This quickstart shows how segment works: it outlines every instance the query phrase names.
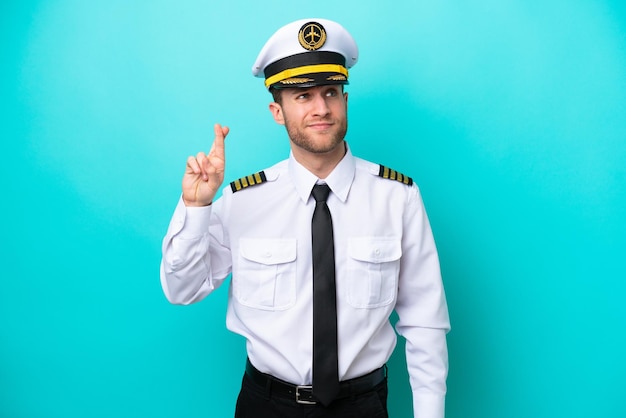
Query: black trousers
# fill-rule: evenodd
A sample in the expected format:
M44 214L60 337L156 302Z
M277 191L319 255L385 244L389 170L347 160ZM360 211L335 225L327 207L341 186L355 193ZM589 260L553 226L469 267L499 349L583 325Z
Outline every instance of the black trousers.
M244 374L241 390L236 404L235 418L388 418L387 405L387 382L386 378L369 392L336 400L327 407L320 404L311 405L299 404L295 400L271 394L271 390L257 384Z

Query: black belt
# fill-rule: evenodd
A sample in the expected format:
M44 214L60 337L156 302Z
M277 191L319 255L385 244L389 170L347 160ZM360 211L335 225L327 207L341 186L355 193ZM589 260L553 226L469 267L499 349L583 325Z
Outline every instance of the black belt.
M294 400L298 403L303 404L314 404L318 403L312 393L312 386L308 385L294 385L259 371L248 360L246 364L246 374L254 383L267 389L271 394ZM386 365L363 376L340 382L340 389L336 399L363 394L372 390L386 378Z

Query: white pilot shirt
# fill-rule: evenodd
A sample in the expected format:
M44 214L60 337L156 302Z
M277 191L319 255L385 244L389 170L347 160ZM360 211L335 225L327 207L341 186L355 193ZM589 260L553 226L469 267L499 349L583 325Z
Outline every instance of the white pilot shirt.
M310 384L312 379L312 277L311 220L315 202L310 193L318 179L291 156L263 172L267 181L233 192L228 186L221 197L208 207L186 207L180 198L163 243L161 282L165 295L172 304L188 304L201 300L221 285L231 272L227 318L227 329L246 337L248 356L257 369L294 384ZM327 202L331 212L334 231L337 294L339 369L340 381L366 374L387 362L396 344L396 335L388 319L395 308L399 318L395 328L406 340L406 357L412 390L415 418L443 418L448 365L446 338L450 325L436 248L418 187L379 177L379 165L355 158L348 149L344 158L324 181L332 189Z

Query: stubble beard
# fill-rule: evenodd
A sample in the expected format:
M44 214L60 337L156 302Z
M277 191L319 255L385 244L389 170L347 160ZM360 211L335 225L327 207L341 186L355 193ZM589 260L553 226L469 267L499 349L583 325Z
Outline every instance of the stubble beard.
M342 143L347 133L347 118L335 122L332 128L336 127L337 129L334 133L330 133L330 140L323 142L314 138L310 135L308 135L301 129L293 124L285 117L285 125L289 137L293 144L306 151L317 154L327 153L335 149L338 145Z

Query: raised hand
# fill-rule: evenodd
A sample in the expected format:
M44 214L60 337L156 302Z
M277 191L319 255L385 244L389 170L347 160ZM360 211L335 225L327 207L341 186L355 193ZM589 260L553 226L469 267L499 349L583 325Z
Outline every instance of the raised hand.
M207 156L203 151L194 156L188 157L185 173L182 181L183 199L186 206L208 206L213 200L224 180L225 158L225 149L224 145L225 139L229 132L229 128L225 126L223 127L219 124L214 124L215 137L210 151Z

